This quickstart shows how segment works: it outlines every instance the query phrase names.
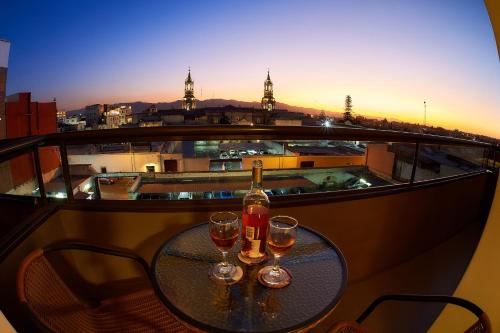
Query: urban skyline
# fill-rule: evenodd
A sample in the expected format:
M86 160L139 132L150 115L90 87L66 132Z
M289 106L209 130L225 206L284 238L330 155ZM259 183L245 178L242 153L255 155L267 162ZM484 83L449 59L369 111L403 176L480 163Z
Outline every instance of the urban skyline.
M274 94L277 102L329 111L342 112L345 95L352 94L356 113L370 117L386 118L422 124L424 120L424 101L427 101L427 124L500 138L500 109L498 61L492 30L483 3L462 3L452 7L427 1L417 3L385 2L360 6L336 2L319 1L313 6L294 1L286 4L257 2L249 5L238 2L233 6L224 2L209 5L200 3L134 5L92 4L59 4L11 2L6 5L6 19L1 19L0 30L12 43L7 83L7 94L29 90L37 100L51 100L56 97L60 109L74 109L90 104L140 101L151 102L179 100L183 94L181 82L189 65L195 73L195 97L200 100L214 98L257 101L262 97L262 75L269 66L276 86ZM36 36L30 27L22 27L21 12L25 18L31 18L34 26L43 16L44 22ZM114 18L134 18L128 26L119 20L105 19L110 12Z

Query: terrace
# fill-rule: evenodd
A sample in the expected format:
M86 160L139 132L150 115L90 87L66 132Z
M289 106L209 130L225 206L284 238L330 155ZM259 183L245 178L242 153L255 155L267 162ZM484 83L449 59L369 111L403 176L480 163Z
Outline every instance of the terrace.
M2 208L1 271L0 284L5 292L0 302L1 311L18 331L34 331L36 323L26 320L25 309L19 305L16 294L16 272L23 258L35 249L63 241L78 240L127 249L149 262L162 243L180 231L207 220L212 212L223 210L241 211L241 194L249 187L251 159L264 160L264 185L270 193L271 215L284 214L296 217L300 224L314 229L332 240L346 257L348 271L347 289L336 308L312 328L309 332L325 332L338 321L355 318L379 295L389 293L404 293L460 295L475 302L493 317L499 304L479 295L496 286L488 279L466 291L462 282L476 271L489 269L488 264L477 264L477 258L485 241L494 242L498 235L489 233L498 223L498 147L477 142L429 135L373 130L339 128L231 126L173 126L160 128L115 129L103 131L72 132L17 139L2 143L0 150L3 186L0 204ZM186 143L207 140L228 145L238 142L310 143L339 146L356 141L362 147L352 160L323 151L321 156L288 155L284 152L273 156L246 156L242 158L241 171L205 170L191 160L191 169L174 171L162 170L160 160L154 173L148 169L149 161L134 160L135 170L96 170L71 159L81 145L99 145L123 142L124 137L128 143L161 142ZM147 278L130 263L96 254L71 252L64 254L53 253L53 266L65 272L65 278L89 300L99 300L136 291L148 284ZM417 331L429 330L434 325L447 325L440 316L450 316L449 310L439 305L384 306L366 321L366 325L376 331L407 331L410 326ZM49 193L57 179L63 179L64 198L50 198ZM47 168L48 162L42 158L48 151L57 152L57 166L53 169ZM14 171L21 161L31 168L20 175ZM81 186L82 173L89 171L87 176L92 189ZM112 151L91 152L91 156L112 156ZM93 193L92 201L78 193L85 191ZM355 181L337 181L348 173ZM353 186L362 179L371 186ZM231 196L213 195L222 191L231 191ZM114 188L121 198L109 196ZM116 180L107 185L101 178ZM184 191L193 194L179 198ZM493 325L499 325L496 318L492 318ZM448 324L458 321L447 319ZM471 318L463 316L461 322Z

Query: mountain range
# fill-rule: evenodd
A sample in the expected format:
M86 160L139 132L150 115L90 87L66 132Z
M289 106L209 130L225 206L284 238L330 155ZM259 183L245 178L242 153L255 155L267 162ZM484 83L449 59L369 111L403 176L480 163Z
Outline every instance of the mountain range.
M197 100L197 108L214 107L222 107L230 105L237 107L254 108L260 108L262 103L254 101L254 102L241 101L230 99L206 99L206 100ZM179 109L181 108L181 100L177 100L172 102L161 102L155 103L139 101L133 102L113 103L116 105L123 105L132 106L132 113L139 113L144 111L149 108L153 104L155 104L158 110ZM313 115L318 115L323 111L330 116L339 117L343 116L341 112L328 111L311 108L295 106L277 102L276 105L276 109L285 110L292 112L300 112ZM67 112L68 116L84 113L85 109L80 109L72 110Z

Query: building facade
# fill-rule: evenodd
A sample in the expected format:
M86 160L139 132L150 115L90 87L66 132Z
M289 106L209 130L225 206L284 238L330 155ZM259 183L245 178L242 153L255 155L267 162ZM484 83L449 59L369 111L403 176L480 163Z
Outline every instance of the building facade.
M87 126L94 128L96 128L100 121L105 111L105 105L99 104L95 104L93 105L89 105L85 107L85 109L84 114Z
M7 71L8 65L8 61L10 46L10 42L0 39L0 139L6 139L6 121L5 108L6 86Z
M191 77L190 73L190 69L189 68L188 75L188 76L185 81L185 94L182 100L182 109L189 111L194 110L196 107L196 100L194 94L194 82Z
M57 133L57 124L56 117L57 111L56 102L51 102L43 103L31 101L31 93L27 92L7 96L5 106L5 115L6 139L54 133ZM0 174L2 181L0 184L0 193L6 193L24 195L33 195L37 190L37 183L32 153L26 153L10 160L4 163L0 163ZM40 164L44 178L50 178L60 166L60 159L59 152L57 147L40 147L39 152Z
M268 69L267 78L264 83L264 96L261 101L261 106L263 110L270 111L274 111L275 109L275 100L273 96L273 84L270 78L269 70Z

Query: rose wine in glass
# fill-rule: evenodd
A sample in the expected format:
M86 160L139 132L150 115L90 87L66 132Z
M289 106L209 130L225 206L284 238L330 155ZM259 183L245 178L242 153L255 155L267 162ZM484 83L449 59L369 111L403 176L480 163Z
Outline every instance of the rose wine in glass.
M269 250L274 254L274 265L262 268L258 273L258 280L265 286L273 288L282 288L288 285L291 281L291 276L289 272L279 266L279 259L291 249L296 242L298 222L295 218L287 216L276 216L270 219L267 234L267 242Z
M239 235L239 223L238 216L231 212L218 212L211 215L209 225L209 232L212 240L223 256L223 262L221 262L212 267L209 273L211 277L226 284L230 284L238 282L242 277L243 274L241 268L232 264L228 263L227 258L228 251L233 247L237 240Z
M245 194L243 201L241 250L237 257L243 262L250 265L260 263L266 259L266 239L268 224L269 200L262 187L262 160L254 160L252 167L252 180L251 189Z

